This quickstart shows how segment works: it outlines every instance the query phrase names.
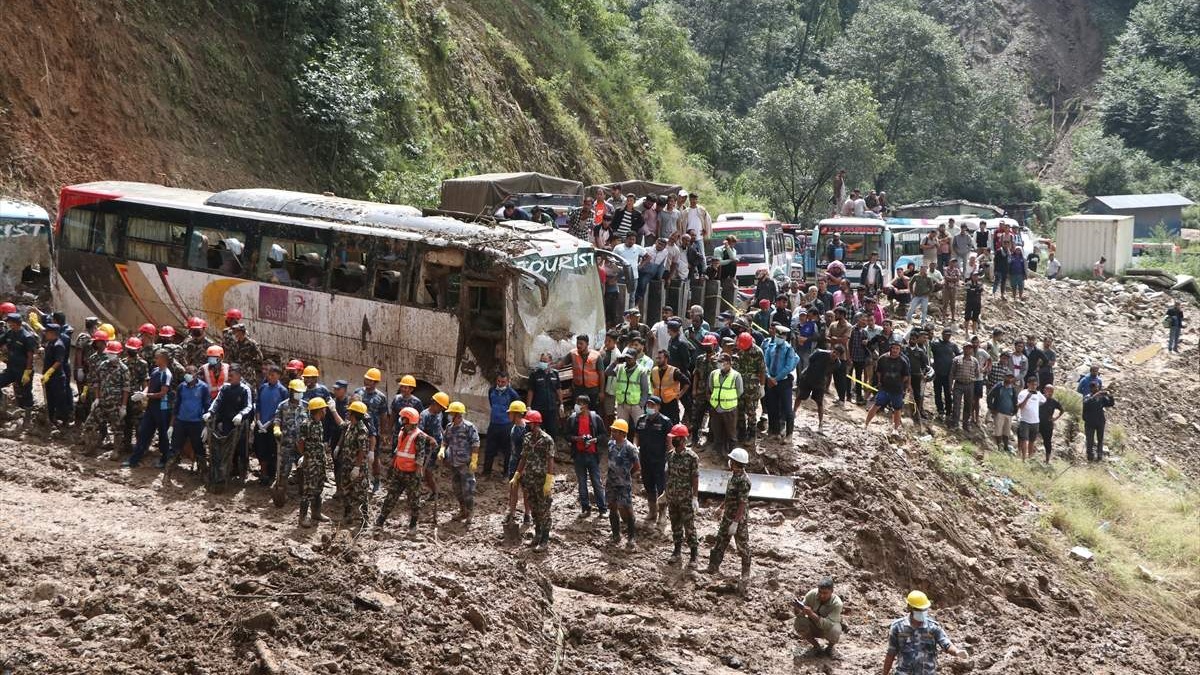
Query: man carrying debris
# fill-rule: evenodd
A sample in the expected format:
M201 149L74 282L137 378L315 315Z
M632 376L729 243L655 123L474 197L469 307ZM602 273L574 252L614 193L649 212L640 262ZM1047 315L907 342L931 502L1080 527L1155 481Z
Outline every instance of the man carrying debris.
M745 471L749 461L748 452L742 448L735 448L728 455L728 464L732 474L727 484L724 501L717 512L721 519L715 543L711 552L706 574L714 574L718 572L731 537L734 538L741 561L741 576L738 588L739 592L744 594L747 590L752 560L748 540L748 512L751 483Z
M805 656L814 657L821 656L834 657L834 648L842 634L841 616L843 605L841 598L834 593L834 583L832 578L826 577L819 582L817 587L807 592L803 599L795 598L792 602L792 610L795 615L794 626L797 635L807 640L812 646ZM817 639L824 639L828 643L823 649Z
M620 528L622 519L626 526L627 537L626 548L633 549L635 545L635 524L632 503L632 492L633 480L640 475L640 461L638 449L628 439L629 426L625 420L619 418L608 428L610 433L608 468L605 489L608 501L612 544L620 543L621 533Z
M313 527L315 523L327 520L321 513L321 498L326 475L326 457L327 449L324 437L324 418L328 405L325 399L317 397L312 399L307 403L308 417L302 422L298 444L303 474L300 509L300 527ZM312 518L308 517L311 506Z
M941 627L928 613L931 603L924 592L912 591L907 597L908 615L895 620L890 626L887 652L883 665L884 675L892 673L892 664L896 664L896 675L931 675L936 672L937 658L939 648L963 661L969 660L968 652L953 645Z
M523 445L523 452L513 480L519 482L524 489L528 503L533 515L535 530L531 545L539 552L545 551L548 547L551 522L551 498L555 469L554 456L556 447L553 439L543 428L543 416L538 410L532 410L525 415L525 421L528 428Z
M690 553L688 568L695 568L698 555L698 540L696 534L694 519L699 507L698 500L699 458L687 445L689 434L687 427L681 424L675 424L668 434L671 444L671 450L668 461L665 499L667 500L674 550L667 563L674 564L680 562L683 539L686 535Z
M392 456L392 463L387 492L375 524L377 527L383 525L400 497L405 495L409 511L409 519L408 530L410 534L416 531L419 516L420 486L428 457L437 455L437 441L419 426L422 416L413 408L407 407L400 410L399 415L401 426Z

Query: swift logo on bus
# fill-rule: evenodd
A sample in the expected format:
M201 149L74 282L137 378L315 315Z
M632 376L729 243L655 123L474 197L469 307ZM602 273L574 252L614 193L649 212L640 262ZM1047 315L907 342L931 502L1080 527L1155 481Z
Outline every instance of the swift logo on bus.
M281 323L303 323L310 320L314 305L313 300L313 294L292 289L261 285L259 289L258 308L260 317L264 320Z
M28 222L26 223L16 223L6 224L0 227L0 237L5 238L34 237L41 235L43 230L46 226L44 223Z
M560 271L586 268L595 265L595 256L594 251L589 250L548 258L537 256L528 256L514 260L515 264L522 269L544 276L555 274Z

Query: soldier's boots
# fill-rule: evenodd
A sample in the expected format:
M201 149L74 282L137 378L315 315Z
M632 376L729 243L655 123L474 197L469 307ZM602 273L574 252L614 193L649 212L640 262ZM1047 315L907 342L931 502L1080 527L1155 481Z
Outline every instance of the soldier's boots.
M381 512L377 517L374 523L376 527L381 527L385 524L387 516L386 512ZM344 517L344 521L348 520L348 508L347 510L347 515ZM412 529L411 520L410 522L410 530Z
M312 500L312 520L315 522L328 522L328 517L323 516L321 512L322 499L318 497Z
M544 552L547 550L549 541L549 535L548 530L543 532L537 541L537 545L533 548L535 552Z
M299 527L308 528L313 527L313 523L309 517L309 500L302 500L300 506Z
M526 512L523 516L522 525L524 527L529 527L532 521L530 513Z
M636 535L635 520L632 514L630 518L627 522L627 533L626 548L630 550L634 549Z
M740 594L745 595L748 590L750 578L750 571L751 567L749 563L742 563L741 574L737 589Z
M648 516L647 520L652 523L657 522L658 516L657 498L654 496L648 496Z
M719 571L724 555L724 550L715 548L711 551L708 565L705 571L706 574L715 574Z
M689 560L687 565L689 569L694 569L697 565L698 554L698 550L697 546L690 546L690 553Z
M408 527L408 534L414 534L417 530L418 518L417 514L411 514L410 517Z
M682 554L681 552L682 544L677 541L674 545L673 551L671 555L668 560L668 564L673 565L678 564L681 560Z
M609 513L609 517L611 530L611 541L614 545L620 542L620 517L614 507Z
M470 529L472 525L473 511L474 510L468 509L464 511L464 516L463 521L465 529Z

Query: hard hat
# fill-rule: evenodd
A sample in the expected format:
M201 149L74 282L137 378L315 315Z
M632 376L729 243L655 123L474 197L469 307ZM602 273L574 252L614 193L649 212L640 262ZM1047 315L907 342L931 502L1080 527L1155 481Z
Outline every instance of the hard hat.
M157 329L155 325L151 323L145 323L140 326L138 333L140 334L157 335Z
M759 307L764 309L769 308L771 304L768 299L764 298L759 301Z
M318 396L309 400L308 405L308 409L310 412L327 408L327 403L324 398Z
M10 302L0 303L0 314L6 314L13 313L17 312L17 308L15 304Z
M115 329L112 324L108 323L104 323L99 326L99 330L103 332L109 340L115 338L116 333Z
M675 424L670 430L667 437L688 437L690 433L687 427L683 424Z
M440 392L435 393L432 398L434 402L438 403L442 408L448 408L450 401L449 397L446 393L438 391Z
M406 423L415 424L420 420L420 413L415 408L409 407L403 407L400 412L399 415L402 421Z
M610 431L619 431L624 433L628 433L629 429L628 423L623 419L616 419L610 427Z
M131 337L126 340L125 345L125 349L138 350L142 348L143 344L142 340L136 337Z
M239 321L243 318L243 314L241 310L235 308L231 308L226 311L225 316L226 320L230 320Z
M908 594L906 599L908 607L918 610L926 610L931 606L931 602L925 593L918 590L914 590Z
M203 319L199 317L190 317L187 322L186 325L189 330L194 329L207 329L207 322Z
M315 366L311 365L308 365L303 368L302 377L319 377L320 375L319 369Z
M91 337L93 342L107 342L107 335L104 331L98 330L93 333Z
M736 347L740 350L749 350L753 344L753 337L748 333L742 333L738 335L736 342Z
M456 414L465 414L466 410L465 406L461 402L455 401L450 403L447 409L449 413Z
M399 381L400 386L414 387L414 389L417 385L415 378L411 375L404 375Z
M728 456L728 458L743 465L748 464L749 460L748 452L742 448L734 448Z
M349 411L358 413L362 415L366 415L368 413L368 409L365 403L361 401L354 401L349 404L348 409Z
M703 346L716 346L718 343L717 335L714 333L707 333L702 339L700 344Z
M381 371L377 368L369 368L364 375L364 379L373 381L377 382L381 381L382 377Z
M288 389L294 392L304 392L308 389L305 384L302 380L298 379L292 379L288 384Z
M167 325L163 325L158 330L158 335L161 337L175 337L176 332L173 326Z
M533 410L528 412L525 416L525 420L529 423L537 424L541 424L543 420L542 416L540 412L536 410Z
M508 408L507 412L512 413L526 413L528 409L525 403L519 400L511 402Z
M305 369L305 364L301 361L297 359L293 359L288 361L286 365L287 369L295 370L299 371Z
M119 354L122 352L123 348L122 344L118 341L113 340L107 342L104 352L107 354Z
M224 358L224 349L219 345L210 345L206 350L206 356L213 357Z

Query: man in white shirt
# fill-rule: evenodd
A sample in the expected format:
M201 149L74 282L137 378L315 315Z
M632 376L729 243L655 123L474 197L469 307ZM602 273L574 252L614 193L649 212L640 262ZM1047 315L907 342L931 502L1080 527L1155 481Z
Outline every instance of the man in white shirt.
M642 267L639 271L637 287L634 300L635 304L640 303L651 281L662 279L667 272L670 258L670 252L667 247L667 240L663 238L658 238L653 248L645 249Z
M676 316L672 307L668 305L664 305L661 312L661 320L657 322L651 327L650 338L650 343L648 352L657 355L659 350L666 350L670 339L667 323L672 319Z
M1028 460L1034 453L1034 446L1039 434L1040 418L1039 406L1046 401L1045 395L1038 391L1038 381L1036 376L1027 378L1025 388L1017 394L1017 415L1019 420L1018 435L1018 448L1020 456L1023 462Z
M613 248L613 252L628 264L626 270L627 275L626 282L627 288L633 289L637 288L639 277L639 269L643 260L647 255L646 249L636 243L637 235L631 232L626 235L624 243L618 245Z
M1061 262L1057 260L1054 253L1049 253L1047 262L1046 277L1048 279L1057 279L1060 277L1062 268Z
M685 226L686 232L692 235L693 240L704 241L711 237L712 229L711 219L706 209L698 203L698 194L681 191L681 196L687 197L689 206L684 212Z
M857 189L851 193L851 194L842 204L840 210L840 215L844 217L848 217L852 216L854 212L855 200L858 194Z
M670 279L675 278L680 279L682 283L687 280L690 269L687 259L687 253L686 248L690 243L689 238L686 234L681 237L677 234L670 239L668 247L668 272L665 278Z
M853 215L856 217L865 217L867 210L865 199L856 190L853 206Z

